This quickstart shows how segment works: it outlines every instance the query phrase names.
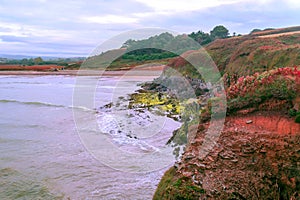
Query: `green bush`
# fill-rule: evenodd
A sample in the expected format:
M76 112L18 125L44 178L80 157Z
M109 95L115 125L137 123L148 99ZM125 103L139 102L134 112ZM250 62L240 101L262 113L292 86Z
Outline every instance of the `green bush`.
M296 123L300 123L300 113L298 111L297 117L296 115L295 121Z
M290 109L289 112L289 116L293 117L297 115L297 111L293 109Z

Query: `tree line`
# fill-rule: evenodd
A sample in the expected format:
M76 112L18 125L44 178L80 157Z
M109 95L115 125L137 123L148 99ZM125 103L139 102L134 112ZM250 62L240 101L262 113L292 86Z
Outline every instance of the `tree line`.
M51 60L45 60L41 57L35 57L37 58L32 58L14 59L3 59L3 60L0 64L6 64L21 65L25 66L42 65L56 65L67 66L71 63L81 61L85 59L83 57L73 58L59 58Z
M122 57L122 59L129 60L145 61L148 60L156 60L175 57L181 54L186 51L199 49L199 45L206 45L217 39L220 39L229 37L229 30L222 25L218 25L211 30L209 34L202 31L194 32L189 34L185 34L174 36L168 32L158 35L142 40L136 40L130 39L125 42L122 47L127 49L126 55L125 53ZM197 43L193 42L196 41Z

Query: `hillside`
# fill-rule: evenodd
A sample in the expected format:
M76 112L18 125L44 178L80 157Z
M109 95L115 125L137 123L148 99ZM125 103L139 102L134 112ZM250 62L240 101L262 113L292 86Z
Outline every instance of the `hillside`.
M224 39L218 39L203 47L211 57L218 67L222 75L226 73L230 76L234 76L238 77L247 75L251 75L257 72L262 72L276 68L283 67L292 67L296 65L300 65L300 27L293 27L291 28L279 29L256 32L248 35L232 37ZM180 57L176 57L168 64L172 67L178 68L179 67L189 67L189 64ZM182 57L187 57L187 53ZM193 51L190 51L191 54Z
M300 58L300 26L281 29L258 31L248 35L216 40L204 47L216 64L222 75L225 87L227 104L227 114L223 128L211 151L203 156L201 152L211 123L220 119L209 121L212 114L210 102L220 102L219 107L224 106L217 95L209 99L206 105L201 109L199 124L182 122L184 129L180 129L177 133L189 135L186 148L181 160L166 172L159 185L153 199L282 199L286 200L295 199L300 199L300 141ZM193 55L197 51L190 51L170 61L169 65L179 71L187 77L197 78L195 74L195 69L187 62L183 58ZM197 99L201 102L204 95L200 95ZM200 64L203 68L206 64Z

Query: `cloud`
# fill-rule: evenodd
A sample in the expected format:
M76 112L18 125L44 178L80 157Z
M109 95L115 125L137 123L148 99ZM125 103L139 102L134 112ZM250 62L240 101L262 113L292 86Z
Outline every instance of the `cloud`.
M144 4L151 8L156 12L162 14L174 14L178 12L182 12L197 11L219 6L223 5L234 4L240 2L242 2L242 0L194 0L185 1L179 0L163 0L165 1L157 0L150 0L152 1L146 0L136 0L136 1Z
M187 33L194 31L202 30L206 32L210 31L214 26L221 24L226 26L231 32L242 33L248 33L254 28L283 27L295 25L299 25L300 17L298 0L263 0L259 1L249 0L165 0L161 1L157 0L91 0L87 2L83 0L66 0L62 3L54 0L28 0L24 1L10 0L2 0L0 7L0 39L1 43L0 53L6 53L16 54L16 52L23 52L27 54L33 53L37 54L54 53L67 55L69 53L77 53L88 54L95 47L99 44L120 33L138 28L151 27L160 27L173 30L176 32Z
M286 0L287 5L294 9L299 9L300 7L300 5L299 0Z
M85 16L80 18L81 21L84 22L89 23L106 24L123 24L136 23L139 21L138 18L124 16L116 15L104 15L102 16Z

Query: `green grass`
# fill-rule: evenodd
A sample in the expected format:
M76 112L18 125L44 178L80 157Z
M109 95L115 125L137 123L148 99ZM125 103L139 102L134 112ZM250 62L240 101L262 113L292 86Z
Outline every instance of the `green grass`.
M281 67L300 65L300 50L299 45L300 41L299 33L294 35L287 35L278 37L270 38L260 38L253 36L246 35L246 36L215 41L208 45L206 48L207 51L220 70L221 74L227 73L232 74L236 74L238 77L246 75L251 75L257 72L263 72L263 71Z
M198 186L193 184L191 179L186 177L180 177L176 172L176 168L172 167L165 173L157 188L157 189L153 198L153 200L190 200L199 199L201 195L205 193L204 189Z

